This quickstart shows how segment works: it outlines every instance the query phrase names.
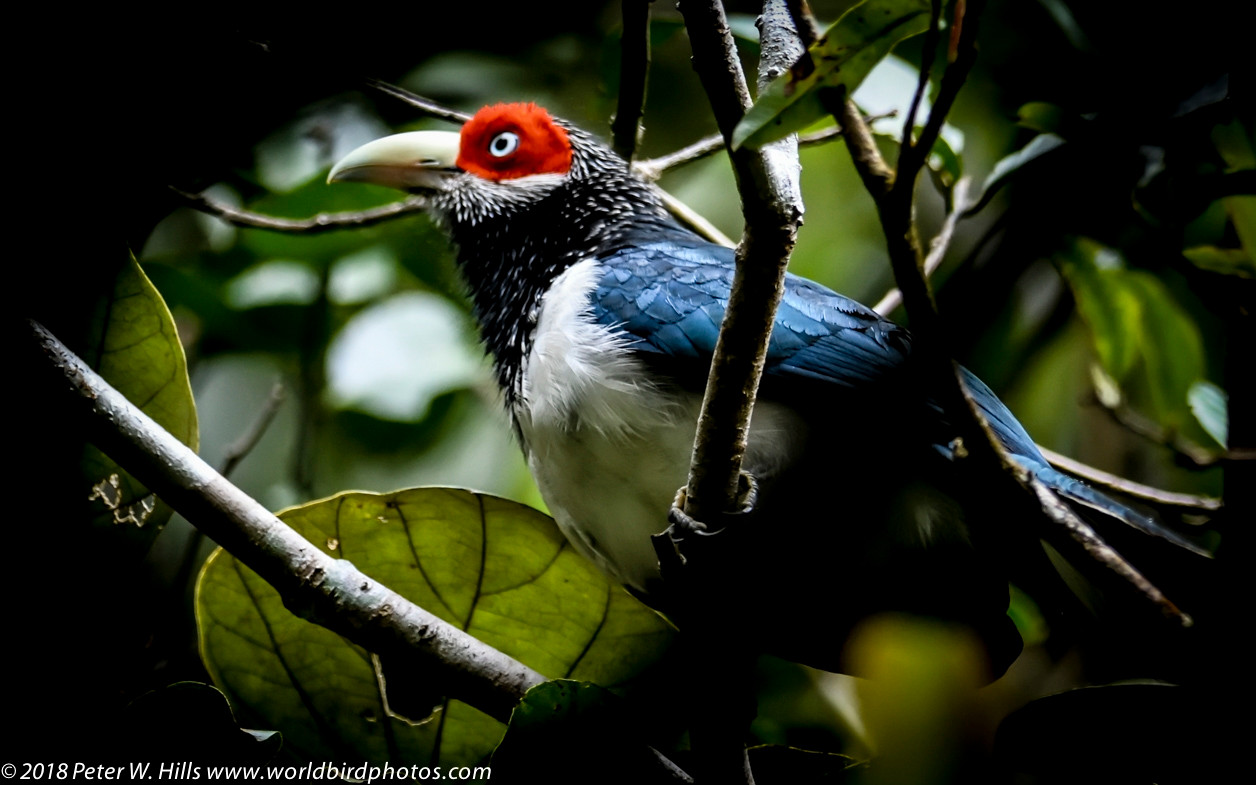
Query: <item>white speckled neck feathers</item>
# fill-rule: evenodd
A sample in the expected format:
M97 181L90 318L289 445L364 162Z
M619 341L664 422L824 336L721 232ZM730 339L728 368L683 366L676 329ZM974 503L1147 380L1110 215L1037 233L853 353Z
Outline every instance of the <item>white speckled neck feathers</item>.
M530 350L543 295L560 275L581 260L595 258L623 246L638 231L685 232L670 219L652 188L631 173L625 162L585 133L566 125L573 151L570 173L564 175L544 174L499 181L487 180L468 173L460 174L445 191L432 196L432 209L459 249L458 258L473 297L475 312L486 347L494 359L498 378L511 408L522 393L521 367Z

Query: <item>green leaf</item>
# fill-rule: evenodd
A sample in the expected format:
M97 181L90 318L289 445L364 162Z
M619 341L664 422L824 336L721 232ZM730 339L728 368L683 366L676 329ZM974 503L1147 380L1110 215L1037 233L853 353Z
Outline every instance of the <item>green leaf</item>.
M732 133L734 150L743 145L755 148L797 132L829 113L821 101L820 91L844 87L846 95L851 95L875 65L890 52L898 42L924 32L928 28L930 3L926 0L867 0L857 4L838 19L809 50L816 69L806 75L794 69L773 81Z
M946 139L939 135L934 144L927 162L928 166L939 176L943 184L948 188L952 187L963 174L963 166L961 157Z
M1021 106L1017 113L1017 124L1042 133L1060 134L1065 120L1064 110L1057 105L1046 102L1030 102Z
M113 281L112 288L97 304L92 315L83 359L116 389L183 443L196 450L198 443L197 416L189 382L184 352L170 311L131 254ZM82 459L83 483L79 492L93 500L96 511L92 524L97 527L114 527L146 548L173 511L107 456L92 446L87 446Z
M1217 444L1225 448L1228 444L1228 422L1227 395L1224 390L1209 382L1201 380L1192 385L1188 394L1190 408L1197 421Z
M1107 250L1092 242L1081 239L1070 256L1061 260L1061 269L1073 293L1078 311L1089 328L1097 355L1104 370L1118 381L1123 381L1131 371L1139 354L1140 320L1140 309L1138 301L1123 283L1120 269L1112 269L1096 258Z
M1245 278L1256 278L1256 263L1244 249L1221 248L1214 246L1197 246L1183 250L1183 255L1196 267L1217 273Z
M1203 377L1204 351L1202 336L1192 317L1179 305L1163 282L1148 272L1126 269L1123 261L1115 251L1088 240L1080 240L1071 254L1060 260L1062 270L1073 292L1079 312L1089 328L1103 369L1123 385L1132 382L1135 370L1139 371L1157 421L1171 429L1182 425L1188 415L1187 398L1192 385Z
M1145 271L1131 271L1128 276L1128 287L1141 302L1142 330L1141 351L1151 399L1158 420L1164 425L1175 428L1183 424L1188 415L1187 397L1191 388L1204 374L1204 348L1201 334L1192 317L1178 304L1162 281Z
M1226 163L1228 172L1256 169L1256 150L1251 137L1242 123L1236 120L1227 124L1215 126L1212 133L1214 145ZM1256 259L1256 195L1233 195L1222 200L1241 244L1249 259Z
M1023 167L1033 162L1064 144L1065 140L1061 137L1054 134L1044 133L1033 138L1025 147L1002 158L995 164L976 197L972 207L967 210L966 215L973 215L980 211L1000 188L1004 186L1013 175Z
M926 163L935 180L942 188L951 189L963 173L962 157L948 141L940 135L935 142ZM892 160L898 153L898 146L901 138L900 133L874 129L872 136L878 147L887 160Z
M661 653L671 638L671 629L660 617L615 585L569 546L550 518L518 503L459 489L425 488L387 494L347 493L282 512L280 517L319 548L336 557L350 559L358 568L426 609L550 677L581 678L609 686L624 684ZM213 678L232 700L283 732L288 745L308 755L340 754L375 762L404 760L446 764L478 762L493 749L502 733L501 724L465 704L444 699L438 712L420 725L388 714L375 657L333 633L290 614L275 591L226 552L217 551L203 570L196 595L202 656ZM428 684L430 694L440 696L441 684Z

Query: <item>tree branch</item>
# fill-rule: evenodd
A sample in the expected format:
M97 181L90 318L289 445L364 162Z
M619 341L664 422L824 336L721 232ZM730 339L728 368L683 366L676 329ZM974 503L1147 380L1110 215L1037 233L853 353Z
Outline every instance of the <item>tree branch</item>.
M204 194L194 194L171 187L172 191L190 207L239 227L261 229L280 232L313 234L337 229L365 227L409 214L425 211L428 201L421 196L412 196L402 201L367 210L336 213L320 213L308 219L289 219L270 216L234 207Z
M654 189L668 211L681 223L711 242L729 247L734 247L735 243L712 223L700 214L668 192L655 185Z
M1071 540L1080 547L1091 560L1103 566L1130 584L1161 610L1165 617L1179 623L1185 627L1193 625L1192 619L1181 611L1152 583L1098 536L1090 526L1080 519L1056 493L1036 478L1023 471L1017 471L1015 475L1018 481L1032 492L1040 505L1039 516L1044 516L1058 527L1066 530Z
M1256 460L1256 450L1230 449L1208 449L1159 424L1124 404L1110 405L1095 395L1093 401L1116 423L1130 432L1153 443L1170 449L1185 465L1202 469L1226 462Z
M374 79L369 79L365 81L368 86L384 94L399 100L418 110L422 115L448 121L460 125L464 124L471 118L470 114L451 109L405 89L389 83Z
M1055 467L1084 480L1093 485L1110 489L1119 493L1157 505L1192 512L1216 512L1223 508L1222 499L1168 491L1132 481L1102 470L1038 445L1040 452Z
M915 224L914 201L917 178L975 59L977 22L985 0L957 3L951 30L958 31L938 94L922 132L913 145L905 132L895 170L890 170L878 152L864 119L852 102L831 96L827 102L846 131L844 137L855 165L877 207L895 279L913 328L914 343L930 386L945 411L952 412L974 474L992 478L990 489L994 502L1025 513L1030 520L1055 524L1044 528L1043 536L1058 545L1079 547L1092 560L1112 571L1172 618L1186 626L1192 622L1149 581L1108 546L1065 504L1008 458L965 385L958 365L952 359L943 321L939 315L925 271L925 261ZM999 532L974 532L994 544L1002 541ZM935 261L946 250L944 238L934 245ZM963 211L952 209L951 229Z
M645 101L650 59L649 8L652 0L622 0L622 23L620 73L616 112L611 125L613 150L625 160L631 162L634 156L640 132L640 123Z
M699 421L683 511L698 519L736 509L749 424L775 312L783 293L784 273L802 215L796 140L791 137L757 151L742 149L730 153L746 220L730 299L715 351ZM714 0L684 0L679 4L693 48L693 64L709 98L717 124L726 142L752 102L722 6ZM760 76L764 85L788 68L803 51L784 8L774 0L765 5Z
M358 570L351 562L326 555L231 483L119 393L40 324L29 321L28 331L72 417L81 419L89 439L187 519L275 588L291 612L381 656L391 656L429 670L449 696L463 701L503 723L510 722L512 711L530 688L546 681L545 676L433 615ZM692 778L654 748L646 748L660 782L692 782Z
M956 182L952 192L952 206L945 219L939 233L930 243L930 250L922 265L922 273L926 281L941 264L949 247L958 221L963 218L967 206L967 193L972 179L966 176ZM902 304L902 293L897 287L890 290L873 308L878 314L886 317Z
M716 344L698 422L688 479L671 512L672 529L655 539L665 583L678 594L685 641L697 666L690 681L694 718L690 730L700 782L754 783L743 743L754 709L740 688L750 663L750 649L738 643L733 610L721 604L720 583L703 577L715 571L711 552L685 533L697 528L720 529L717 520L753 508L753 480L742 472L750 421L777 307L783 295L785 270L802 215L796 138L791 137L758 150L729 150L746 220L730 294ZM679 4L691 42L694 64L727 147L737 124L752 104L723 8L717 0L683 0ZM760 85L765 85L796 62L803 50L782 0L767 0L761 20ZM680 570L678 560L688 555L689 562ZM743 531L723 536L746 536Z
M250 453L260 440L278 412L286 397L286 390L282 382L278 380L273 385L262 409L247 429L235 440L227 446L220 472L224 477L230 476L240 461Z
M437 673L451 695L504 722L527 689L546 680L542 675L436 617L357 570L350 562L324 554L208 466L197 455L142 413L41 326L31 322L31 336L61 381L57 389L64 392L68 411L83 420L89 439L190 521L274 586L292 612L323 626L376 653L403 657Z
M172 191L191 208L239 227L298 234L314 234L326 231L364 227L426 211L427 203L425 197L414 195L402 201L365 210L334 213L320 213L306 219L294 219L272 216L236 207L203 194L194 194L171 187ZM672 153L632 163L633 170L644 179L655 182L668 170L714 154L725 149L724 137L716 133ZM734 243L708 221L671 194L657 189L667 209L682 223L709 240L732 247ZM427 115L456 122L467 116L405 90L382 82L372 81L371 86L418 108ZM807 135L799 139L799 145L823 144L841 137L842 129L835 127ZM892 116L896 113L891 111L869 117L870 121Z
M941 0L931 0L931 9L929 27L925 34L922 50L922 60L917 83L903 127L900 148L911 147L917 113L928 87L940 33L939 24L943 4Z
M723 134L712 134L673 152L654 158L635 161L632 165L635 172L644 179L655 182L668 170L696 161L722 151L726 149ZM823 144L840 138L843 134L843 129L838 126L825 129L798 137L799 147ZM868 123L897 115L897 110L890 110L885 112L868 116Z

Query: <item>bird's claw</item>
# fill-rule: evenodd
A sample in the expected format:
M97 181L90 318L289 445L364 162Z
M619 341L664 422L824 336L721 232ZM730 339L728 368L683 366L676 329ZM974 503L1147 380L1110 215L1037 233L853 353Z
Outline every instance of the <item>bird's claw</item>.
M739 476L739 488L734 511L717 514L712 523L701 521L685 512L687 500L687 487L680 488L669 511L668 520L671 525L667 532L673 541L679 543L688 535L712 535L720 533L731 524L753 512L757 503L758 489L757 482L751 474L742 469Z

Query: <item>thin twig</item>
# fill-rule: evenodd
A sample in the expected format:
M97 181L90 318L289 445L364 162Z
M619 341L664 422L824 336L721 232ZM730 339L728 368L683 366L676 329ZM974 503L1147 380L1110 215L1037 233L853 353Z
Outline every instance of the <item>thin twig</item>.
M471 118L470 114L451 109L405 89L389 83L369 78L366 82L368 86L380 92L402 101L426 116L444 120L461 125Z
M890 190L894 182L894 172L882 157L871 132L868 121L854 102L848 98L843 98L839 91L821 90L820 98L827 110L834 114L844 131L843 138L851 155L858 174L874 200L882 199Z
M282 381L277 380L272 386L266 401L258 415L247 430L228 446L225 452L221 472L224 477L229 477L242 459L248 455L260 440L278 412L286 397L286 391Z
M929 253L923 264L923 275L927 280L941 264L952 239L957 222L963 218L967 203L967 193L972 178L965 176L956 181L953 191L954 204L959 206L959 209L953 209L948 213L938 234L931 242ZM873 308L880 315L887 316L902 304L902 294L897 287L890 290Z
M1003 479L990 484L991 498L1013 510L1035 511L1034 521L1048 520L1056 525L1045 528L1043 535L1053 542L1078 545L1093 561L1111 570L1161 609L1165 615L1185 625L1192 623L1161 592L1106 544L1051 491L1010 462L963 381L961 370L951 357L945 331L924 270L924 260L914 220L914 196L917 178L976 57L977 19L985 2L978 1L958 6L967 6L966 18L952 21L963 29L955 43L955 55L943 74L939 93L916 144L901 144L896 170L891 173L878 152L863 119L849 99L837 105L832 97L827 102L847 131L845 138L854 162L877 207L893 271L912 325L916 345L934 391L945 411L952 413L975 474ZM974 532L996 544L1002 540L997 532ZM935 246L935 257L945 251L945 243Z
M1161 591L1098 536L1090 526L1080 519L1056 493L1041 481L1025 472L1019 479L1035 494L1043 514L1059 527L1064 529L1073 541L1083 549L1089 558L1123 579L1159 608L1165 617L1187 627L1192 626L1193 620L1174 605Z
M655 158L640 160L633 163L633 167L637 174L648 181L656 181L666 170L704 158L726 149L723 135L713 134L675 151Z
M633 161L640 134L640 121L643 114L651 53L650 48L649 23L651 0L622 0L622 21L620 76L616 112L611 124L612 136L612 149L626 161Z
M917 114L930 81L930 77L940 34L939 25L942 7L942 0L932 0L931 7L930 23L924 38L921 67L919 71L918 80L903 127L900 147L906 148L911 146Z
M1055 467L1095 485L1160 506L1196 512L1215 512L1222 509L1223 503L1221 499L1211 497L1168 491L1132 481L1081 462L1042 446L1038 445L1040 452Z
M984 8L985 0L976 0L970 3L956 3L956 18L952 20L953 31L958 31L959 37L956 43L956 54L943 73L942 79L936 98L922 132L914 144L900 148L898 171L900 187L907 188L909 180L912 188L919 171L923 167L939 136L946 119L976 59L977 54L976 39L978 20Z
M243 458L248 455L257 444L275 417L285 397L285 389L281 381L276 380L261 411L245 432L227 447L220 472L225 479L230 476ZM181 587L187 586L193 572L200 563L198 556L205 538L204 532L194 526L185 544L179 568L171 585Z
M729 247L735 247L736 243L732 240L707 219L671 194L656 185L655 190L668 210L681 223L711 242Z
M254 228L280 232L313 234L333 230L365 227L406 215L425 211L428 201L421 196L411 196L403 201L365 210L335 213L320 213L307 219L289 219L266 215L235 207L203 194L194 194L171 187L171 191L181 197L189 207L243 228Z
M725 150L725 143L722 134L712 134L673 152L649 159L635 161L632 165L635 172L641 177L649 181L656 181L668 170L708 157ZM797 143L801 147L823 144L842 138L843 130L839 125L800 136ZM896 116L898 111L893 109L888 111L868 116L869 123Z
M1187 439L1123 404L1110 406L1096 396L1091 399L1118 424L1127 430L1151 442L1170 449L1188 465L1197 468L1208 468L1223 462L1256 460L1256 450L1211 450Z

